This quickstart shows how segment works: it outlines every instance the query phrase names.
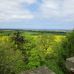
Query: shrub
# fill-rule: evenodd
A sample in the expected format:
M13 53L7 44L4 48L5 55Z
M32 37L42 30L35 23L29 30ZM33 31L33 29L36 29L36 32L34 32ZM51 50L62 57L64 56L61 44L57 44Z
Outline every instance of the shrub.
M8 42L9 43L2 43L1 41L0 46L0 74L17 74L24 69L24 63L22 59L23 57L20 51L18 50L15 51L13 47L13 44Z

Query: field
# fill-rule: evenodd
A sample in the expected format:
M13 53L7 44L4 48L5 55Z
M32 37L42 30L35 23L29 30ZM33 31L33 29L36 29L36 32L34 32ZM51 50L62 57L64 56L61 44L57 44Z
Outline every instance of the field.
M60 33L62 32L53 32L47 31L49 32L42 31L44 32L40 31L42 32L36 31L37 32L33 31L35 32L31 31L21 31L5 30L1 30L0 33L0 73L3 74L14 74L12 73L16 74L20 73L22 71L28 70L36 68L40 66L46 65L46 66L57 74L65 74L66 70L65 72L65 68L63 64L64 60L64 58L62 58L62 54L65 53L64 50L65 49L62 49L61 45L64 40L66 40L66 33L64 32Z

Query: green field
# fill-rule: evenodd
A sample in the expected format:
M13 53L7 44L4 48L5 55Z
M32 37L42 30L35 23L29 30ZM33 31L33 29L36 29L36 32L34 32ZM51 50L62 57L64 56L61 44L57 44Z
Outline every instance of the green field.
M46 65L46 66L57 74L67 74L66 71L66 69L64 65L65 60L64 59L65 56L67 56L67 54L64 56L65 52L67 53L69 53L67 52L66 52L65 48L63 50L62 44L65 43L63 42L67 40L67 33L65 32L53 32L47 31L49 32L43 31L21 31L17 30L19 31L14 30L16 31L12 30L14 31L10 30L1 30L0 33L0 74L17 74L23 71L32 69L36 68L40 66Z

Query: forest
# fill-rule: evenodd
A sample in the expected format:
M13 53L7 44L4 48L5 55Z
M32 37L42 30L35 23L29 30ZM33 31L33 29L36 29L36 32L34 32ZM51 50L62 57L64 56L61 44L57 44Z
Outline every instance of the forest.
M57 74L68 74L68 70L66 69L65 64L66 58L68 58L74 56L74 30L63 32L57 31L59 32L54 31L50 32L52 31L32 31L16 30L0 30L0 74L19 74L24 71L33 69L37 68L41 66L46 66Z

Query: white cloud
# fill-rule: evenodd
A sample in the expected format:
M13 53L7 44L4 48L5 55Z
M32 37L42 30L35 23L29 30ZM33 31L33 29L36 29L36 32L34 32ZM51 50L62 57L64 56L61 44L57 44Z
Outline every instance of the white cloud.
M61 19L74 20L74 16L73 18L74 14L74 0L43 0L43 1L38 9L38 11L34 13L30 12L30 10L26 8L25 9L26 4L30 5L38 2L36 1L38 0L0 0L0 20L8 20L23 19L31 19L36 18L40 19L38 18L45 19L43 18L47 19L50 18ZM24 7L21 5L24 4Z
M61 18L64 19L64 18L72 20L71 19L73 20L74 19L73 15L74 17L74 0L43 0L43 2L40 7L39 10L39 15L40 13L39 17L41 14L42 18L56 18L54 19L58 18L57 19ZM66 18L67 17L69 18Z
M62 11L64 15L74 15L74 0L64 0L63 7L62 8L63 10Z
M30 19L34 18L33 14L29 11L27 9L23 9L21 8L21 4L24 3L31 4L35 2L35 0L0 0L0 20L9 20L22 19Z
M20 0L23 2L30 4L36 3L38 1L36 0Z
M59 4L57 0L44 0L42 4L41 5L40 9L39 10L40 13L41 11L42 17L47 18L49 18L55 16L59 14L59 10L58 12L59 8Z

